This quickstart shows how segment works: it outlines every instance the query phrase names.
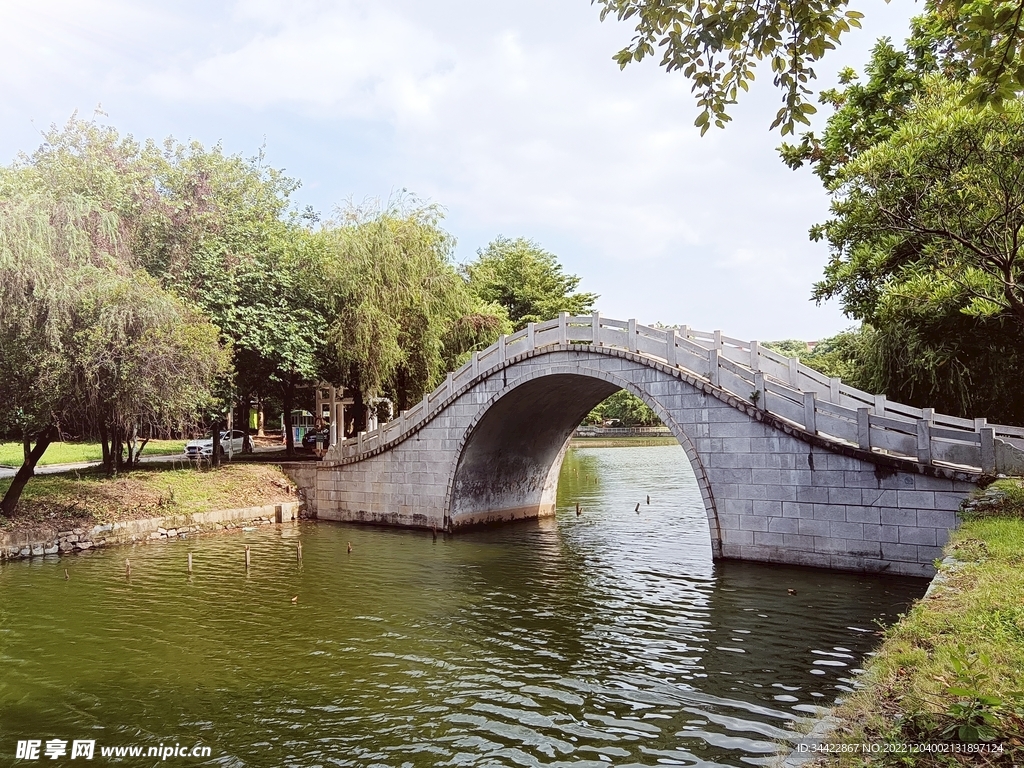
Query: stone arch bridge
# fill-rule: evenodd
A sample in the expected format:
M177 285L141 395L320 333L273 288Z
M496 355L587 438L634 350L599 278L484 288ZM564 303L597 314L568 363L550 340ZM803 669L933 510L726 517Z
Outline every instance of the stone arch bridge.
M335 445L319 465L309 500L320 519L446 530L553 514L560 465L572 433L592 408L618 389L628 390L652 407L677 438L692 466L703 497L715 556L831 567L926 575L956 521L956 509L983 475L1023 466L1024 429L956 418L906 406L854 389L763 347L714 333L656 328L600 316L565 316L529 327L481 351L418 404L381 428Z

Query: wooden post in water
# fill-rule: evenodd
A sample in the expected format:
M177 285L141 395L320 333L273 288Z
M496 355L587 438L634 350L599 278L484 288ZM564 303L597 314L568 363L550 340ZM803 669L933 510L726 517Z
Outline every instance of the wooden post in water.
M250 546L246 544L245 549L245 566L246 570L249 570L251 562L250 550Z
M126 558L125 563L125 572L126 578L130 579L131 575L131 569L130 560Z
M296 554L298 563L301 563L302 559L302 546L301 541L298 541L297 544Z

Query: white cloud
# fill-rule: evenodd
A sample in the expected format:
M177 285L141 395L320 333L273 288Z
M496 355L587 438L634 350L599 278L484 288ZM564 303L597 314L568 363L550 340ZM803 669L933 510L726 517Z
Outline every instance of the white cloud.
M815 310L805 301L826 257L822 246L807 244L806 228L825 214L827 201L813 177L788 171L774 156L779 136L766 132L778 95L763 83L739 109L729 130L698 137L688 82L646 64L620 72L610 57L631 36L628 26L597 22L597 11L583 0L520 0L514 5L455 0L246 1L229 6L141 6L125 1L19 3L0 38L0 82L30 104L54 109L59 94L120 104L121 111L172 110L200 120L236 118L205 129L266 134L273 161L298 171L319 206L404 186L447 205L452 227L465 244L463 257L497 233L538 238L585 278L584 287L602 293L605 311L697 325L710 324L760 337L817 335L846 325L834 310ZM299 168L276 148L314 142L318 155ZM354 165L366 189L352 186ZM865 44L851 52L863 61Z

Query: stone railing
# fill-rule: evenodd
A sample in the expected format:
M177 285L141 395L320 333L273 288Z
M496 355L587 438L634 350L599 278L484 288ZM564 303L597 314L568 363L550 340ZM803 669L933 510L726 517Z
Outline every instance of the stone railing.
M984 418L967 420L897 403L843 384L839 378L829 378L791 358L762 347L757 341L745 342L725 336L720 331L702 332L688 328L664 329L592 315L572 316L562 314L556 319L531 325L474 354L464 366L447 375L445 382L397 418L375 430L341 442L328 455L328 461L350 459L399 441L420 427L472 383L507 365L507 361L524 353L573 344L619 349L701 379L803 430L833 442L924 464L940 464L971 471L990 473L1015 469L1024 449L1024 428L990 424Z

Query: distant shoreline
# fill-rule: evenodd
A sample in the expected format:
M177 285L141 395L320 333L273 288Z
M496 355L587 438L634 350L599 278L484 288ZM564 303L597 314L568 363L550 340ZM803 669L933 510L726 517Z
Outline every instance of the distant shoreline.
M576 448L581 447L597 448L614 447L666 446L679 445L673 436L621 436L619 437L573 437L570 442L570 447Z

